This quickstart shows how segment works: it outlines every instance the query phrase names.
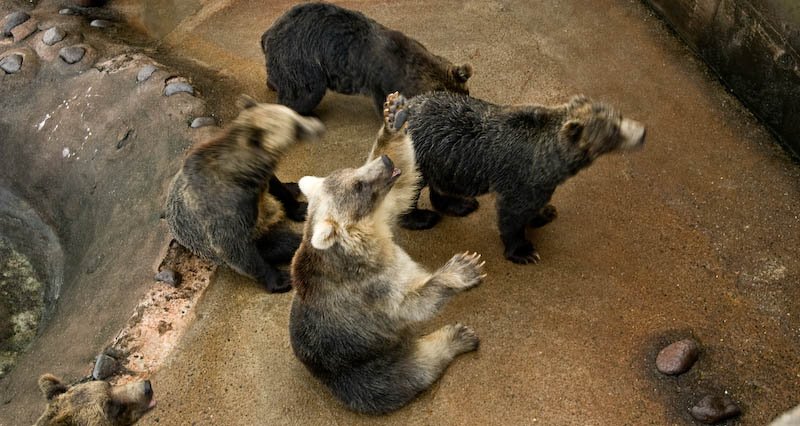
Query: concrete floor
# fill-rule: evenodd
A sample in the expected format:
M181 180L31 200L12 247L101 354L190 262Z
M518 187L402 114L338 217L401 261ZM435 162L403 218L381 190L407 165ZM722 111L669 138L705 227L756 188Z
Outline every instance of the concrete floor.
M491 196L481 198L481 208L467 218L447 218L431 231L400 231L396 238L414 258L430 268L438 267L454 253L467 250L483 253L489 276L481 287L454 298L429 328L458 321L473 326L482 338L480 351L460 357L433 388L404 409L380 419L356 415L342 408L292 355L287 332L290 294L270 295L254 283L221 267L200 305L197 321L163 367L151 377L159 405L141 424L389 424L404 425L519 424L592 425L693 424L686 410L707 393L728 394L740 404L745 414L728 424L761 425L800 402L800 168L776 145L773 138L643 4L623 0L565 0L560 2L412 0L403 2L339 1L423 42L431 50L456 62L471 62L476 72L470 81L471 95L499 103L561 103L577 92L607 101L648 126L648 144L643 151L603 158L558 189L552 201L560 211L557 221L531 234L543 258L539 265L518 266L504 260ZM198 6L172 21L172 32L159 22L162 56L189 59L189 64L217 72L219 85L197 85L225 122L234 114L230 103L239 90L271 102L275 94L267 91L259 36L293 1L228 0L186 2ZM328 94L316 112L329 128L323 141L294 150L278 174L287 181L361 163L381 122L368 99ZM665 344L690 335L700 341L704 351L693 370L677 378L660 376L654 369L655 355ZM215 80L197 74L200 83Z

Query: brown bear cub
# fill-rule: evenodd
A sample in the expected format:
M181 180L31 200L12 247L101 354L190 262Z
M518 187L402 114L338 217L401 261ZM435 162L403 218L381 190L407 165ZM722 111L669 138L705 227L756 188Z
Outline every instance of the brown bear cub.
M436 210L449 215L464 216L478 208L476 196L491 192L497 192L498 225L505 248L505 257L515 263L524 264L538 261L540 256L525 235L526 226L541 227L556 218L556 209L548 203L558 185L589 165L602 154L641 147L645 139L645 127L640 123L621 116L614 108L581 96L574 97L566 104L551 107L535 105L517 106L501 106L460 94L438 92L417 96L409 101L408 132L413 142L417 163L423 182L429 186L431 203ZM437 212L417 209L413 209L402 218L402 226L411 229L431 228L441 218Z
M459 354L475 350L480 342L472 329L460 324L447 325L429 334L420 335L419 331L453 295L478 285L483 277L480 255L458 254L432 274L412 260L404 250L394 243L392 230L398 215L407 209L415 191L413 152L403 129L403 97L390 95L385 111L385 125L379 134L372 152L375 157L359 168L339 170L324 178L306 176L299 181L300 187L309 200L309 212L302 243L292 262L292 281L296 291L290 314L290 339L295 354L315 377L322 382L350 409L368 414L382 414L401 408L437 380L451 361ZM397 153L398 165L412 177L406 179L385 152Z
M149 380L133 382L125 385L113 386L104 381L91 381L74 385L70 387L54 376L46 373L40 377L38 383L40 389L48 401L48 405L45 411L36 422L36 426L77 425L108 426L122 426L133 425L146 413L156 405L151 385Z
M300 242L301 237L280 223L284 214L294 221L304 221L306 205L297 201L293 193L274 174L276 166L287 150L299 140L317 139L325 129L318 119L303 117L285 106L273 104L261 104L243 96L239 101L242 111L229 127L219 136L191 149L171 185L166 208L166 218L176 240L195 254L230 267L239 273L250 277L263 284L269 292L286 292L291 288L287 275L274 268L273 263L288 263Z
M291 8L263 34L261 42L266 61L268 87L277 92L279 102L306 116L318 105L328 89L345 94L360 94L372 97L379 112L387 95L395 91L411 96L435 90L445 90L468 94L467 81L473 72L470 65L455 66L445 58L432 54L420 43L397 31L389 29L361 13L325 3L304 3Z

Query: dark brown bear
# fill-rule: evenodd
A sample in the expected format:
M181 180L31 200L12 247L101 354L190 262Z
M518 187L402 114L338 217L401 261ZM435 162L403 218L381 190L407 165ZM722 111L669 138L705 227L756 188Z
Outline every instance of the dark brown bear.
M470 65L455 66L449 61L428 51L422 44L398 31L389 29L361 13L325 3L307 3L293 7L281 17L263 34L261 44L266 58L267 86L278 92L278 102L302 114L309 114L319 103L328 89L345 94L360 94L372 97L378 112L382 112L383 104L388 94L397 91L408 97L438 89L468 94L467 81L473 72Z

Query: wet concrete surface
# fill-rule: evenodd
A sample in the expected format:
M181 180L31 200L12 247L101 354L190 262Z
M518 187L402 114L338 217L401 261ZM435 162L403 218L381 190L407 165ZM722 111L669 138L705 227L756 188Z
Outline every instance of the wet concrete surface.
M457 321L473 326L482 339L479 351L458 358L434 387L404 409L381 419L357 415L343 409L292 355L287 332L291 294L269 295L255 283L219 268L184 339L151 378L159 405L141 424L529 424L632 425L693 424L687 410L708 393L727 394L740 404L744 415L728 424L762 425L800 402L800 170L749 112L718 83L702 63L641 3L619 0L545 2L436 0L383 3L363 1L339 1L411 36L455 62L471 62L476 72L469 83L472 95L498 103L561 103L577 92L607 101L648 126L648 145L640 152L605 157L558 189L552 201L559 210L558 220L530 233L543 259L539 265L517 266L504 260L496 223L493 196L480 197L481 209L466 218L446 218L433 231L398 231L397 239L417 261L433 269L458 251L471 250L484 254L488 279L477 289L456 297L424 331ZM207 1L168 32L160 22L159 59L190 67L196 85L223 124L232 117L234 96L241 91L270 102L276 95L267 91L259 36L293 2L283 1ZM381 123L368 98L328 94L316 112L329 128L322 142L297 147L277 173L287 181L361 163ZM696 338L703 351L690 372L677 377L660 376L655 367L656 354L666 344L688 337ZM34 420L44 405L11 403L0 415L0 424L16 424L13 418ZM49 371L57 361L50 354L40 371L28 368L33 375Z

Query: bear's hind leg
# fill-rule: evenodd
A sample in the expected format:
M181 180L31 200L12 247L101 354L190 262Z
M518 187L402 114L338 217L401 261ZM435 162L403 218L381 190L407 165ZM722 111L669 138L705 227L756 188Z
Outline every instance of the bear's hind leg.
M452 361L458 355L476 350L479 345L479 338L471 328L462 324L447 325L431 333L421 337L416 342L413 357L417 370L416 380L420 386L419 392L426 389L441 376L445 369Z
M478 209L479 203L474 197L461 197L448 195L441 193L429 186L430 193L429 195L431 203L436 210L448 215L461 217L466 216Z
M242 243L236 247L232 247L221 256L227 265L233 269L238 273L252 278L265 286L270 293L279 293L289 291L291 288L287 274L283 273L265 261L262 257L257 247L254 243Z
M301 236L290 229L279 225L277 228L272 229L256 242L258 248L261 255L267 262L280 264L289 263L292 259L302 240Z

